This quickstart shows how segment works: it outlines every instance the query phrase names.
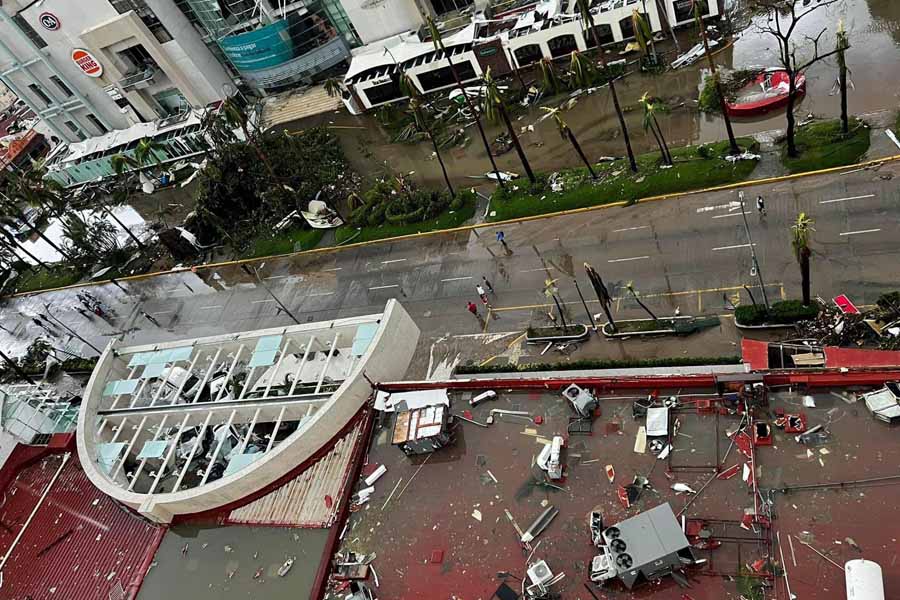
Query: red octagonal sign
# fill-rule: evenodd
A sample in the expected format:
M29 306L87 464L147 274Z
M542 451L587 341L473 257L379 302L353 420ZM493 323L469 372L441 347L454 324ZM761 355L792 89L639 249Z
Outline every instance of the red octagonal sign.
M89 77L97 78L101 76L103 72L102 66L91 53L83 49L74 49L71 56L76 65Z

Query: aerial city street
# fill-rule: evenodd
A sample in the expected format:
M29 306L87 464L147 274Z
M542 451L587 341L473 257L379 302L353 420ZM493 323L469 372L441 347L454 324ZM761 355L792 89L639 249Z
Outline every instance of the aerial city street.
M892 526L900 474L900 89L900 4L891 0L321 0L9 0L0 14L0 600L306 599L315 600L881 600L900 597L900 530Z

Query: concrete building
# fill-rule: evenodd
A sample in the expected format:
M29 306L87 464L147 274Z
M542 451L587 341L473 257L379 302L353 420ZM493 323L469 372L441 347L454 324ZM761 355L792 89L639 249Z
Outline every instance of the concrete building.
M100 490L156 522L170 522L175 516L192 514L228 506L268 486L305 461L334 439L372 396L372 383L403 377L418 341L419 330L402 306L392 299L381 314L140 347L118 348L111 344L102 354L83 395L77 430L77 445L85 473Z

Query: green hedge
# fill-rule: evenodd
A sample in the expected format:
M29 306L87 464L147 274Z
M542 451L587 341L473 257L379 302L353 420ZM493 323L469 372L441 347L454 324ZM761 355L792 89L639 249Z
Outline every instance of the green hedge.
M718 357L680 357L645 359L588 359L573 361L565 363L534 363L519 365L502 364L481 366L477 365L461 365L456 368L455 373L459 375L470 374L483 374L517 372L559 371L576 370L642 368L656 368L686 366L724 365L741 364L741 356L720 356Z
M748 325L752 326L763 325L791 324L804 320L814 319L819 311L819 307L814 303L809 306L804 306L800 300L788 300L775 303L768 309L763 305L748 305L738 306L735 311L735 321L741 325Z

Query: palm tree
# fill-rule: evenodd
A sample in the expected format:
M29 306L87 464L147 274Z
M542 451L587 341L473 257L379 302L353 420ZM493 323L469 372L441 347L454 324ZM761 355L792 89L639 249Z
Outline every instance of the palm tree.
M589 172L592 179L596 180L597 176L590 162L585 155L577 139L571 129L561 116L558 108L541 107L543 110L552 116L557 126L559 132L562 139L567 140L571 143L576 152L585 165Z
M250 119L246 112L231 98L227 98L223 104L221 110L225 123L232 128L239 127L244 135L244 141L252 147L260 160L263 164L274 182L276 176L273 168L271 164L259 143L258 135L250 130Z
M614 79L610 74L604 51L600 42L599 35L594 25L593 15L590 11L590 0L577 0L578 6L582 21L582 27L588 28L592 34L603 69L604 73L607 77L610 92L619 123L626 149L630 167L633 172L637 172L638 168L637 164L630 140L627 127L615 87Z
M571 81L576 89L589 87L595 82L597 73L593 63L582 53L574 50L571 54L570 65Z
M534 184L536 179L529 162L522 148L517 134L506 109L504 100L491 73L489 66L483 77L484 87L483 104L482 108L487 119L492 122L496 121L499 115L506 127L529 181Z
M810 284L810 261L811 251L809 247L810 233L816 230L812 226L814 223L814 219L810 218L802 211L798 216L796 222L791 226L792 236L792 246L797 260L800 266L801 274L802 297L804 306L809 306L811 301Z
M658 317L640 300L638 292L634 288L633 282L629 282L626 284L626 288L630 293L635 300L639 305L654 321L658 323L659 321Z
M404 94L409 98L409 106L413 113L416 125L421 130L425 131L432 143L436 157L440 165L445 182L451 197L455 197L455 192L450 180L448 174L444 161L431 124L423 113L422 108L423 97L416 86L405 72L401 72L400 82L400 88Z
M152 161L157 165L162 164L157 154L164 151L165 147L151 138L144 137L140 139L134 150L134 159L139 166L145 166Z
M37 265L45 269L49 270L50 268L46 263L32 253L22 244L17 240L11 230L17 227L15 220L5 216L0 216L0 243L18 258L17 251L21 252L31 259Z
M839 21L837 35L837 46L838 52L837 56L839 69L839 80L841 111L841 127L842 133L849 134L848 100L847 95L847 80L848 70L845 55L846 51L850 46L848 34L844 29L842 21Z
M341 97L343 89L341 83L339 79L334 77L330 77L324 81L323 86L324 90L329 97L333 98L337 97Z
M701 4L704 4L703 0L695 0L693 4L694 19L704 45L705 54L714 83L720 109L725 125L729 141L730 154L735 155L740 154L741 152L736 140L729 114L726 109L726 99L721 84L716 64L711 54L706 30L703 23L701 9Z
M656 117L657 113L666 111L665 106L653 101L649 96L648 93L644 93L639 101L644 111L643 126L645 131L651 131L658 145L664 163L671 166L673 163L670 151L665 141L660 127Z
M36 235L40 238L65 259L70 261L73 260L72 256L50 239L25 216L15 203L7 197L2 195L2 205L10 214L14 216L25 225L32 235Z
M429 15L426 19L427 25L436 51L446 57L452 75L457 86L463 93L464 100L469 111L474 119L491 165L499 186L503 188L504 184L498 168L495 161L486 135L479 116L471 99L464 89L451 56L446 50L440 33L432 18Z
M644 57L645 64L656 66L656 60L655 43L653 39L653 34L648 24L641 14L635 9L632 10L632 24L636 40Z
M544 92L553 95L558 94L563 87L563 83L556 72L554 64L550 59L544 58L539 61L539 66L541 74L541 86Z

